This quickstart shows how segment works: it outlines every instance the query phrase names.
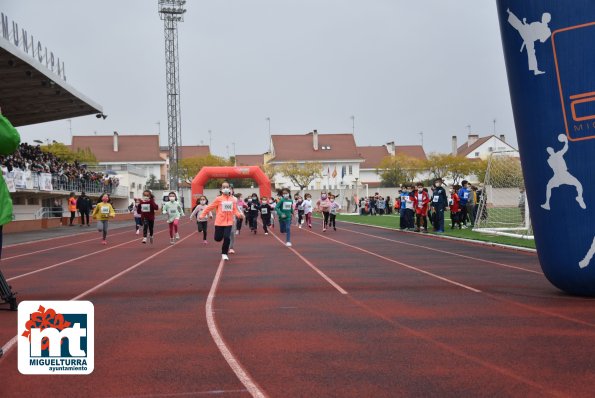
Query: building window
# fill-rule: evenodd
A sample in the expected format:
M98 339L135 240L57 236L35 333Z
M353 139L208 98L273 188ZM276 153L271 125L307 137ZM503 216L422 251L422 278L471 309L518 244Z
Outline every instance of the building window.
M480 153L479 152L475 152L475 157L479 157Z
M129 199L134 199L134 192L130 192L129 197L131 198Z
M351 175L353 174L353 166L351 165L349 165L348 170L348 174Z
M131 188L135 188L135 182L132 182L131 184Z
M488 150L489 152L493 152L493 147L489 147Z

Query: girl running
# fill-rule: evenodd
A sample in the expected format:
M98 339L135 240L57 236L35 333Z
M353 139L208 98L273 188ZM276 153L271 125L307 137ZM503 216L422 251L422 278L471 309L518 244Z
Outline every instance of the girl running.
M329 223L329 227L332 226L335 232L337 230L336 227L336 217L338 212L341 208L341 206L335 201L336 199L335 195L331 194L329 194L330 207L329 208L330 218Z
M93 219L97 220L97 228L99 232L102 232L102 244L105 245L107 244L107 239L108 225L109 219L115 217L115 212L110 202L111 202L109 194L103 194L100 199L100 202L96 206L93 211L92 215Z
M277 202L276 202L274 198L270 198L269 201L269 207L271 211L270 227L273 229L274 229L275 223L275 214L276 214L275 210Z
M250 229L255 235L257 232L257 221L260 209L260 205L258 201L258 197L256 194L252 194L251 198L248 200L250 201L249 206L249 219Z
M283 188L282 192L282 196L281 200L277 203L276 207L276 211L279 217L280 232L286 234L286 246L291 248L291 220L294 209L293 205L294 203L290 196L290 192L288 188Z
M231 194L230 184L226 181L222 183L221 191L221 195L219 196L200 213L199 218L204 219L211 211L216 209L215 228L215 234L214 239L218 242L223 241L222 248L222 259L225 261L229 260L228 253L229 249L231 232L234 221L234 215L241 219L245 216L239 211L237 204L237 199L233 196Z
M147 244L147 232L149 232L150 243L153 244L154 240L153 236L154 234L154 229L155 213L159 208L157 204L155 203L154 196L150 190L145 190L143 193L143 197L137 207L137 211L141 213L141 217L143 225L143 239L140 243Z
M269 205L267 197L262 196L261 201L260 210L261 218L265 235L268 235L268 228L271 224L271 208Z
M170 239L170 244L174 244L176 240L179 240L180 238L178 231L180 217L184 215L183 209L177 199L177 196L175 192L169 192L169 201L165 203L162 209L162 214L167 214L168 218L167 222L169 227Z
M329 221L330 215L330 207L331 203L326 193L322 193L321 198L317 201L316 206L316 211L318 212L322 212L324 221L323 222L323 232L326 232Z
M197 223L198 232L203 234L203 244L208 244L207 238L207 234L208 218L201 219L199 216L202 211L206 208L208 204L208 199L203 195L197 198L196 205L190 216L190 220L195 219ZM208 212L207 216L212 219L213 216L212 212Z
M245 214L246 210L246 205L243 199L243 197L241 193L236 194L237 201L237 205L239 209L239 211ZM235 235L239 235L241 233L241 229L243 224L241 219L237 219L236 222L236 228Z
M304 213L305 221L310 229L311 229L312 225L312 216L313 206L311 198L311 194L307 193L304 196L304 200L302 204L303 209Z
M303 198L299 195L297 195L295 203L295 206L297 210L297 224L299 228L301 228L304 221L303 222L304 213L303 202L304 202Z
M140 199L136 198L135 197L134 202L131 211L134 215L136 231L136 235L139 235L142 224L141 214L138 209L138 205L140 204Z

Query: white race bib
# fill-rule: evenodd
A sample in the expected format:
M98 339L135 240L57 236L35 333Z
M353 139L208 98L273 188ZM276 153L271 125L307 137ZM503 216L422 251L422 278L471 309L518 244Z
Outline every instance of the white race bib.
M436 194L433 198L433 202L435 203L439 202L439 196L437 195Z
M467 193L466 191L463 195L464 199L468 199L469 195L468 191Z
M109 207L105 206L102 206L100 210L101 214L109 214L110 211Z
M335 207L333 207L330 209L330 213L333 214L337 214L337 211Z
M169 212L170 215L174 215L177 214L177 209L175 208L170 208L168 212Z
M292 210L292 202L288 201L284 202L283 203L283 210L286 211Z
M268 209L266 207L262 207L264 208L261 208L261 214L265 215L268 214Z
M222 211L227 212L232 212L233 210L233 202L231 201L226 201L222 202Z
M144 212L150 212L151 210L151 205L149 204L141 204L141 211Z

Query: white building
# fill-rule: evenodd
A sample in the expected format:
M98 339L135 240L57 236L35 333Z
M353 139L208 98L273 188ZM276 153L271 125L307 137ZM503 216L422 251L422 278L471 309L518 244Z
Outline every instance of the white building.
M470 159L486 159L494 152L507 152L507 155L518 157L519 155L518 149L515 148L506 142L504 135L496 136L497 135L492 135L480 138L478 134L469 134L465 143L460 146L457 143L457 136L452 136L452 154L456 156L463 156Z

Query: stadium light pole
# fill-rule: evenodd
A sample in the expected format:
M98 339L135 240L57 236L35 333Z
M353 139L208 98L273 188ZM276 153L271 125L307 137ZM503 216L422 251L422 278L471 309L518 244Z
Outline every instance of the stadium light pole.
M179 183L179 147L182 143L181 134L181 119L180 96L178 40L178 22L183 22L183 18L186 11L185 6L187 0L158 0L158 10L160 17L164 22L166 77L167 103L168 131L168 138L170 170L170 190L177 191Z

